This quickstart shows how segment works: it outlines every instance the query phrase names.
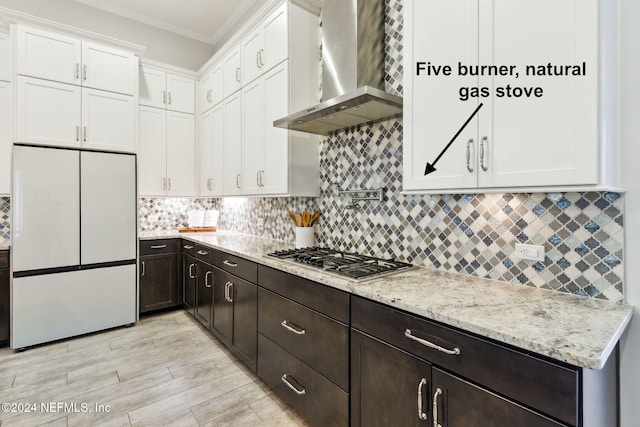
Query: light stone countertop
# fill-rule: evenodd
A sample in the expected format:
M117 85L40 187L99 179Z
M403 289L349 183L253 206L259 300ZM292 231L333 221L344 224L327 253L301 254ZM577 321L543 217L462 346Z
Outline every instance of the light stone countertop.
M302 265L295 265L265 256L269 252L293 248L293 243L224 231L212 233L182 233L165 231L161 232L139 232L140 239L183 238L333 287L483 336L584 368L601 369L627 326L633 314L633 307L617 303L470 276L448 273L426 268L419 268L372 281L357 283L336 277Z
M4 239L0 240L0 250L6 250L10 249L10 247L11 241L9 240Z

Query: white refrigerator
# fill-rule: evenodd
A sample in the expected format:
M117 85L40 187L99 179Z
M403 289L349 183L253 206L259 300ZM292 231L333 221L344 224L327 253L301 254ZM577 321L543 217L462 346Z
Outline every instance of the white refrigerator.
M17 349L91 332L134 323L137 319L137 212L136 155L62 148L52 148L16 144L13 149L12 180L12 266L11 301L11 348Z

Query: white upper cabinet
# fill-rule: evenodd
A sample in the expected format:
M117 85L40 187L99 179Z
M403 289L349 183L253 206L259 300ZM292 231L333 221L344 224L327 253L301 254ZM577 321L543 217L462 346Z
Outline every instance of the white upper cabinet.
M132 52L110 47L87 41L83 41L74 37L18 24L16 34L16 42L17 74L116 92L130 95L134 95L136 90L136 72L137 60Z
M288 5L286 2L258 24L256 28L243 39L242 44L242 78L245 85L269 70L289 56L289 52L288 13Z
M155 68L143 65L140 70L139 93L139 104L174 111L195 114L195 80L190 78L171 73Z
M214 197L223 195L224 171L224 141L225 119L225 108L224 103L220 103L215 106L201 115L200 130L200 151L199 155L200 163L200 196Z
M240 92L237 92L224 100L224 119L225 123L224 130L224 151L223 149L224 164L223 195L239 195L243 194L243 185L242 162L243 157L242 146L242 97Z
M205 112L224 99L224 87L223 64L218 62L203 76L200 82L200 111Z
M143 196L196 196L195 167L195 120L192 114L169 111L152 107L140 106L139 111L140 118L138 160L139 194Z
M0 194L9 194L11 191L11 160L12 138L12 86L10 82L0 81L0 111L8 112L8 114L0 114Z
M21 76L16 79L17 91L16 114L16 141L45 145L94 148L98 149L131 152L135 151L136 146L135 117L136 108L134 97L125 95L46 80Z
M507 189L591 188L608 184L605 177L607 165L598 157L612 149L606 121L612 118L603 111L603 94L616 94L615 78L611 77L606 91L602 85L601 70L607 69L598 55L599 44L616 35L605 30L608 18L606 12L599 23L599 0L543 0L539 2L520 0L496 0L489 2L474 0L408 0L405 5L405 63L404 124L404 190L417 192L480 191ZM481 103L480 109L445 151L448 144ZM435 162L435 171L425 175L426 164ZM549 75L559 69L570 75ZM452 67L448 76L444 74L444 66Z
M11 43L11 39L9 34L0 30L0 81L13 81L12 70L12 65L11 60L12 56Z
M241 51L240 46L237 46L223 58L224 78L224 97L227 97L241 88L242 86Z

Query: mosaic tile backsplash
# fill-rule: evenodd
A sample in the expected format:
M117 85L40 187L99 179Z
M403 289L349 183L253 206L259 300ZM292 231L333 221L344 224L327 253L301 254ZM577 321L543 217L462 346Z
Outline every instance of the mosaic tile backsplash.
M317 243L346 250L368 253L376 256L391 257L432 268L621 302L623 294L623 198L620 194L603 192L565 193L462 194L411 196L402 196L402 120L390 120L371 127L339 133L321 140L321 195L317 198L269 198L179 199L139 198L139 219L141 230L175 229L186 224L188 210L218 208L221 212L219 228L294 242L294 229L286 211L321 210L322 215L316 226ZM386 91L402 95L402 1L386 0L386 47L385 51ZM385 188L384 202L359 202L360 210L348 209L349 195L337 196L337 189ZM519 260L514 257L514 243L544 244L546 256L543 262ZM0 223L0 238L8 232L8 200L0 199L3 217ZM265 224L258 226L258 218L262 218Z

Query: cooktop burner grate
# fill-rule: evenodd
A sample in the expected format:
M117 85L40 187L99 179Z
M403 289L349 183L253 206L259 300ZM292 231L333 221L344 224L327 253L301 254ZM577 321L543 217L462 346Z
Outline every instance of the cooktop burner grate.
M339 276L349 278L357 281L376 278L413 268L412 264L402 262L394 260L376 258L359 254L318 247L307 248L279 251L268 254L269 256L292 262L310 266Z

